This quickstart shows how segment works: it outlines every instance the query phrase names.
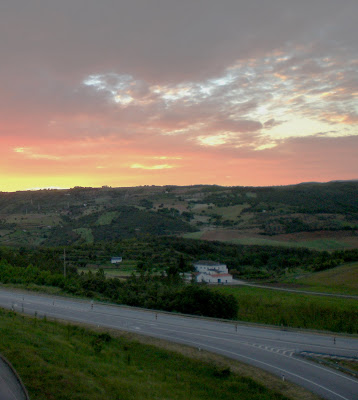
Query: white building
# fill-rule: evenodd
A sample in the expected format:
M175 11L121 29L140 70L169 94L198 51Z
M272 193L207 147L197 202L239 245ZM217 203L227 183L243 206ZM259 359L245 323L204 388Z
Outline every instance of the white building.
M118 256L116 257L112 257L111 259L111 263L114 264L121 263L122 261L122 257L118 257Z
M210 274L221 273L228 273L228 269L226 265L216 262L208 260L203 260L205 261L199 261L195 263L194 262L194 267L197 272L201 272Z
M194 275L197 282L215 283L218 284L231 283L233 279L232 275L228 273L227 265L211 261L205 261L199 261L193 264L196 272Z

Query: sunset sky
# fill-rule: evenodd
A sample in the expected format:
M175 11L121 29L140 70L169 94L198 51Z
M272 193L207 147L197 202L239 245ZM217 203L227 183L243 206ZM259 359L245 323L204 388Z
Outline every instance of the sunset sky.
M207 184L256 186L292 184L307 181L323 181L358 178L358 0L93 0L0 0L0 191L9 191L49 187L97 186L178 185Z

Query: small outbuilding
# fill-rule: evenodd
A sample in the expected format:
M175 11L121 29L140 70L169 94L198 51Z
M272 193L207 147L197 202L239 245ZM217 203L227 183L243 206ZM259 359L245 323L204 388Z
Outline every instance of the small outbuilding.
M122 257L118 256L115 256L111 257L111 263L113 264L117 264L122 262Z

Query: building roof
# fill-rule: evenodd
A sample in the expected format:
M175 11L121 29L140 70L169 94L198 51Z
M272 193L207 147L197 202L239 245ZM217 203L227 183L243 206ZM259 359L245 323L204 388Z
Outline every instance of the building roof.
M213 274L210 276L215 277L226 277L224 276L229 277L227 276L232 277L232 275L230 274L220 273L218 274Z

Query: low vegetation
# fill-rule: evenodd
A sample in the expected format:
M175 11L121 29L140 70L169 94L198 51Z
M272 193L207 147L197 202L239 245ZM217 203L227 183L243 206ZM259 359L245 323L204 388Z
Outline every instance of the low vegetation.
M95 297L121 304L146 308L219 318L231 319L236 317L238 308L234 296L212 292L207 287L199 285L187 285L179 278L178 270L170 270L167 276L156 276L143 272L138 276L132 275L125 283L117 279L106 279L102 269L95 274L90 273L78 275L73 274L71 277L65 278L61 275L38 269L37 267L29 266L25 268L15 267L4 262L0 266L0 282L25 285L30 284L59 287L66 292L76 295L90 297Z
M354 334L358 334L358 303L356 299L349 299L333 297L328 297L284 292L252 287L238 286L220 286L211 289L221 293L234 295L238 302L238 311L237 318L240 320L268 324L285 327L292 327L331 331L332 332L344 332Z
M290 279L289 282L300 285L306 289L317 291L336 293L345 294L358 295L358 262L350 263L334 268L319 272L306 274L302 277Z
M31 399L42 400L96 400L119 399L123 400L146 399L186 399L221 400L237 398L241 400L289 400L288 398L263 386L250 378L235 374L226 366L198 361L164 349L142 344L124 337L113 337L107 333L100 333L75 326L20 316L14 313L0 310L0 352L7 357L17 370L29 392Z

